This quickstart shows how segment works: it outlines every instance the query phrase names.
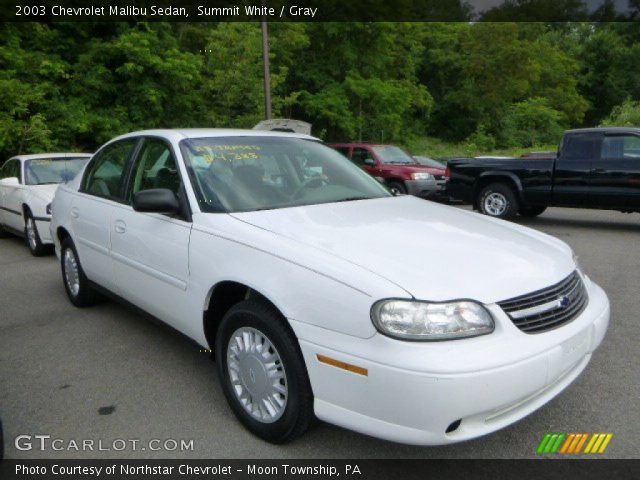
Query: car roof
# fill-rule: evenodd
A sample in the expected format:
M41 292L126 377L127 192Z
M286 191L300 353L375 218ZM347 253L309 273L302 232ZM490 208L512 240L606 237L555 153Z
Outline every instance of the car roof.
M75 158L89 158L94 154L90 153L40 153L36 154L29 154L13 156L8 160L12 160L16 159L22 161L37 159Z
M329 145L334 146L344 146L363 147L370 146L368 147L383 146L396 146L392 144L373 143L363 142L333 142Z
M610 133L627 133L640 134L640 128L634 127L594 127L592 128L584 128L568 130L564 133L593 133L597 132Z
M299 138L319 141L320 139L309 135L297 133L274 131L243 129L207 128L185 128L181 129L154 129L137 131L128 133L115 138L109 142L140 136L160 136L177 142L184 139L219 137L274 137Z

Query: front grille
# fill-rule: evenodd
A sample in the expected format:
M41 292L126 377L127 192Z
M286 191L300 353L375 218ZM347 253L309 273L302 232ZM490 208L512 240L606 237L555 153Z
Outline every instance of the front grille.
M575 271L559 283L541 290L497 303L519 329L527 333L539 333L556 328L573 320L583 311L588 302L588 297L583 283L579 274Z

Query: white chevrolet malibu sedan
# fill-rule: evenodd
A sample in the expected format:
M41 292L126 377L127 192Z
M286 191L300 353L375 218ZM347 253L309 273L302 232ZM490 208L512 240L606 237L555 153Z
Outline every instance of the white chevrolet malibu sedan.
M0 237L10 233L25 237L27 245L33 255L39 256L50 252L53 241L49 234L50 205L59 184L73 179L92 155L79 153L44 153L15 156L6 161L0 170Z
M445 444L477 437L507 426L547 403L576 379L605 335L610 318L607 295L579 269L571 250L564 242L530 229L408 196L393 196L376 181L315 137L277 132L205 129L142 131L118 137L101 148L76 180L59 188L54 201L51 227L68 296L76 307L91 305L99 291L121 299L160 319L214 353L224 393L235 415L250 431L271 442L286 442L305 432L313 417L379 438L419 445Z

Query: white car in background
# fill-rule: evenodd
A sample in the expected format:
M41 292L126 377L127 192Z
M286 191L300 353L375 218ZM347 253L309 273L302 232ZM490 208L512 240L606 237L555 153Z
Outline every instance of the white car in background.
M314 415L322 420L384 439L422 445L453 443L483 435L513 423L551 400L581 374L605 334L610 319L607 295L581 271L566 243L531 229L409 196L392 196L381 184L318 139L300 133L206 129L200 130L149 130L121 136L106 144L95 154L82 175L58 189L53 204L52 231L68 297L75 306L90 306L98 292L106 292L152 314L214 353L223 391L235 415L251 431L270 442L287 442L304 432Z
M53 243L50 233L49 223L51 218L50 205L59 184L72 180L83 167L92 154L74 153L45 153L15 156L6 161L0 170L0 237L10 233L25 237L27 245L33 255L40 256L50 251Z

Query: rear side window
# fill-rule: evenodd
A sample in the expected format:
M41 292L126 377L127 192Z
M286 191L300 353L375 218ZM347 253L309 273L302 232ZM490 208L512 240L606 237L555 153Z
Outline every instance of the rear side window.
M139 139L133 138L120 141L109 145L101 150L92 160L87 169L84 179L82 191L92 195L108 199L119 200L123 174L126 165Z
M334 147L335 151L336 150L348 158L349 152L349 147Z
M168 189L180 196L181 184L181 180L177 168L176 162L169 146L161 140L155 139L146 139L137 158L130 184L127 199L131 203L133 194L143 190L154 189Z
M602 140L602 134L585 133L587 134L575 134L569 135L565 142L562 158L567 161L582 161L593 160L599 158L600 151Z
M640 137L629 135L617 135L615 136L608 136L603 139L601 153L601 159L617 159L630 158L640 159Z

